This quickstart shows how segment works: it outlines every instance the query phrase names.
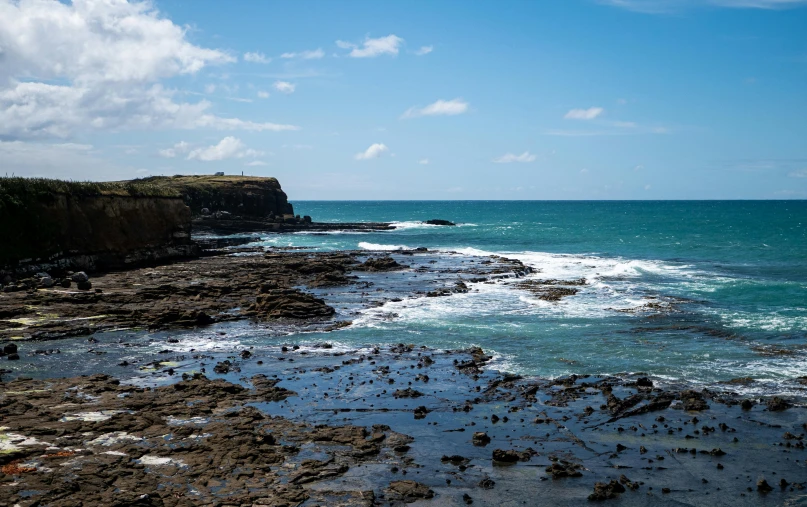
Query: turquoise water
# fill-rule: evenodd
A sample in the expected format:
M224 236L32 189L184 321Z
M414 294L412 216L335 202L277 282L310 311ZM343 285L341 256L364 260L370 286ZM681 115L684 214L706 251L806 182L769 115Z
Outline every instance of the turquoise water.
M307 339L336 341L348 345L407 342L439 347L478 345L495 352L500 367L526 374L552 376L574 373L646 372L663 379L709 385L739 377L752 377L759 382L748 390L784 392L799 385L792 379L807 375L807 201L602 202L463 201L437 202L327 202L295 201L295 211L325 222L390 221L400 226L393 232L274 235L264 237L265 245L307 246L319 249L393 250L421 246L472 255L502 254L522 260L537 271L533 278L587 279L589 284L578 294L556 303L541 301L507 283L474 285L475 291L446 298L413 298L365 311L350 328L327 335L312 335ZM675 313L642 312L641 306L654 301L673 302ZM440 217L459 223L458 227L426 226L419 221ZM395 320L377 318L380 314L397 313Z

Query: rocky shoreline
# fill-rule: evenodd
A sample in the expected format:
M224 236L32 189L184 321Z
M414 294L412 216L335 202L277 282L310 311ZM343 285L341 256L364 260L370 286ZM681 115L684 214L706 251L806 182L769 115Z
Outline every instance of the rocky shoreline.
M97 332L127 328L155 330L173 328L190 328L243 319L258 321L342 327L345 323L334 317L334 309L307 290L340 287L342 292L367 292L372 282L360 282L354 273L381 273L413 269L403 260L437 255L425 249L395 252L395 260L386 252L351 251L323 252L253 247L246 245L207 249L202 257L150 267L94 274L91 279L84 273L57 271L8 282L0 296L0 340L25 341L42 341L77 336L87 336ZM517 260L495 258L468 267L443 272L443 276L482 278L493 276L524 274L530 270ZM458 288L453 282L450 288L440 287L447 295ZM383 298L373 298L368 304L378 305ZM417 269L430 270L428 263ZM74 283L78 275L83 282Z
M484 368L490 357L480 349L441 351L403 344L379 349L312 353L288 343L263 354L234 349L226 368L208 368L207 373L177 371L171 384L121 381L107 375L39 380L20 378L4 384L0 404L0 506L66 505L341 505L535 505L536 494L554 506L603 501L616 505L794 505L805 499L805 409L780 399L752 400L728 393L660 388L652 378L575 376L551 380L519 377Z
M305 344L300 331L329 332L351 325L351 315L405 297L447 297L472 290L466 282L508 283L547 303L574 296L587 280L520 279L531 270L519 261L496 256L444 262L449 253L420 249L390 252L351 251L313 252L302 249L260 248L238 239L209 239L204 256L154 267L76 277L77 273L54 273L50 284L36 277L15 282L15 289L0 294L0 338L7 343L1 352L13 369L0 378L0 507L97 505L216 506L537 505L574 505L604 501L614 505L797 505L807 497L806 407L799 401L776 397L752 398L733 392L730 383L721 392L665 384L649 375L575 376L552 379L528 378L497 371L483 349L436 350L409 344L348 349L325 342ZM84 376L65 376L58 347L80 344L86 349ZM254 347L226 338L241 319L262 330L265 346ZM204 331L222 341L221 347L199 350L183 342ZM115 366L111 350L136 350L146 343L160 359L142 353ZM59 370L33 369L32 357ZM660 303L652 311L673 311Z

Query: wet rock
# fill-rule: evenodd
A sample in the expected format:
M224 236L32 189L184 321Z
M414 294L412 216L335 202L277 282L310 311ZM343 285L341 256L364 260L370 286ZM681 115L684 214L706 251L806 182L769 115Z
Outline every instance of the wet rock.
M473 445L478 446L484 446L491 442L491 438L484 432L475 432L472 437L472 441Z
M396 398L417 398L423 396L423 393L416 390L409 388L405 388L407 389L399 390L395 391L393 395Z
M448 226L456 226L456 224L447 220L439 219L431 219L424 222L424 223L429 225Z
M456 466L467 465L471 460L460 455L452 455L450 456L444 455L440 458L442 463L449 463Z
M425 485L411 480L404 480L402 481L393 481L385 491L389 500L396 501L401 501L407 503L412 503L418 500L425 499L430 499L434 497L434 492Z
M783 411L791 407L793 405L785 400L779 397L775 397L766 401L767 410L775 412L778 411Z
M11 353L13 354L8 354L7 359L10 361L19 360L20 358L19 354L17 353Z
M77 282L77 288L80 290L84 291L88 291L92 289L92 283L88 281L79 281L81 282Z
M415 409L414 410L414 418L417 419L422 419L426 417L426 416L430 411L427 407L423 406L420 406Z
M747 399L743 399L740 405L742 409L745 410L751 410L754 404L751 400Z
M88 276L85 272L81 271L75 273L71 275L70 279L74 282L79 283L86 282L90 281Z
M13 354L18 352L18 346L14 343L8 343L3 346L2 350L2 354L4 355L8 355Z
M59 284L62 288L70 288L72 284L72 280L69 278L62 278Z
M276 289L268 288L257 296L255 304L249 307L247 314L263 320L282 319L306 319L331 317L335 312L334 308L326 304L323 300L296 289Z
M492 458L495 463L515 463L519 461L528 461L531 457L531 453L527 451L521 452L513 450L509 450L495 449L492 453Z
M307 283L308 287L313 288L319 288L343 286L349 284L353 281L340 272L331 272L327 273L322 273L318 275L311 281Z
M600 501L615 498L617 493L623 493L625 490L624 486L615 480L611 480L609 483L595 482L594 491L587 497L591 501Z
M702 393L694 390L686 390L681 392L681 401L682 401L684 410L689 411L701 411L709 408L709 406L704 399Z
M773 489L767 482L764 478L762 478L757 481L756 485L757 487L757 491L761 493L768 493L772 491Z
M489 490L494 488L495 486L495 481L489 478L483 478L478 484L479 487L483 489Z
M216 364L214 368L214 372L218 374L224 374L229 373L232 366L232 364L229 360L225 360Z
M582 473L578 470L583 469L582 465L565 461L560 461L552 464L546 468L546 473L551 475L555 479L567 477L581 477Z
M389 256L374 258L370 258L360 265L355 269L367 271L393 271L408 268L408 266L402 265Z

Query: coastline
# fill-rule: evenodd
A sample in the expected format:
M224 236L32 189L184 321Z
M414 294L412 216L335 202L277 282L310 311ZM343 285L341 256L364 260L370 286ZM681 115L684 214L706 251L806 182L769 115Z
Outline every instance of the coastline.
M648 377L568 377L549 381L500 373L484 367L489 358L482 350L440 351L412 345L334 352L325 343L315 352L289 342L267 351L234 350L227 360L206 364L206 374L175 371L171 377L122 382L106 375L7 382L1 399L3 488L9 495L6 505L74 505L102 500L110 505L404 505L534 505L535 495L555 505L578 505L589 500L607 500L615 505L720 504L746 505L798 503L804 499L804 408L778 400L746 403L743 398L727 394L660 389Z
M71 291L57 296L95 299L82 305L53 303L38 322L52 335L32 333L28 341L18 341L23 361L34 355L45 362L36 379L6 380L0 399L2 485L16 504L76 505L77 489L86 493L85 501L99 498L142 505L438 505L500 505L504 494L515 505L532 504L536 490L555 505L578 505L590 498L622 505L730 503L744 505L798 501L804 498L804 405L773 397L754 399L725 391L664 387L645 375L603 376L574 375L550 380L498 372L482 349L443 351L408 345L361 348L299 343L300 331L335 332L345 324L320 311L341 294L339 303L355 310L379 306L404 294L446 298L465 289L456 279L492 282L501 277L517 279L528 271L520 261L494 257L461 269L438 264L445 253L420 250L389 252L262 249L222 241L199 259L93 277L97 291ZM69 376L46 369L63 358L56 347L79 346L90 335L87 354L101 358L83 370L90 376ZM225 339L244 319L273 337L270 346L257 348ZM87 312L72 322L85 322L90 315L117 315L90 327L53 326L51 310L71 307ZM524 287L550 302L571 295L581 281L552 281ZM254 307L264 294L294 295L291 305L265 319ZM161 349L158 359L116 363L115 351L144 344ZM183 343L190 334L205 329L220 336L219 346L199 350ZM417 286L401 288L387 276L411 269L423 277ZM108 298L107 304L147 308L140 313L102 312L95 306ZM29 300L60 289L10 293ZM51 487L53 477L66 474L70 489ZM289 315L318 315L312 319L285 318ZM163 313L150 312L149 301ZM313 297L294 299L313 290ZM241 442L236 453L229 442Z

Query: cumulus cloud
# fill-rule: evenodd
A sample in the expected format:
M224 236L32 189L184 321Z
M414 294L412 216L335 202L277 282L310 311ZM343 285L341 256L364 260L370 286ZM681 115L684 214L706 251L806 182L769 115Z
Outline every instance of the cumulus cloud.
M246 52L243 56L244 61L252 63L257 63L266 64L271 62L271 58L267 58L264 54L257 52Z
M537 156L526 151L523 154L517 155L510 153L501 156L494 159L493 158L493 162L498 163L512 163L516 162L521 163L532 162L536 160Z
M290 94L294 92L296 88L295 84L285 81L276 81L272 86L278 91L285 94Z
M355 58L363 58L374 57L386 54L395 56L398 55L400 46L404 43L404 39L392 34L384 37L374 38L367 37L361 45L345 41L337 40L336 45L343 49L351 49L347 56Z
M191 148L191 144L184 141L181 141L170 148L159 150L159 155L165 158L174 158L178 155L187 153Z
M281 58L288 59L293 59L297 58L304 59L322 59L325 55L324 51L320 48L313 50L308 50L297 52L289 52L281 54Z
M376 143L371 145L368 149L355 155L355 160L366 160L370 159L379 158L383 153L390 151L386 145L380 143Z
M460 98L447 101L445 100L439 100L425 107L413 107L404 112L401 118L405 119L426 116L452 115L456 115L464 113L468 110L469 104Z
M600 107L592 107L587 109L573 109L567 112L564 117L565 119L586 120L591 120L601 115L604 111L604 109Z
M241 140L231 136L229 136L222 139L218 144L194 149L189 152L187 158L189 160L212 161L218 161L233 158L243 158L248 157L252 158L263 155L263 152L247 148Z
M422 56L430 53L434 50L433 46L422 46L421 48L415 51L415 55Z
M268 92L264 91L258 91L257 94L258 97L262 99L265 99L269 97L270 95Z
M231 63L237 59L224 51L199 47L186 41L186 29L161 16L151 2L116 0L112 1L76 0L69 4L54 0L0 1L0 136L15 139L30 138L69 137L79 130L110 130L130 128L199 128L265 130L294 130L295 126L218 117L207 112L212 104L206 101L191 103L174 100L178 93L160 85L161 80L183 75L193 75L206 66Z

